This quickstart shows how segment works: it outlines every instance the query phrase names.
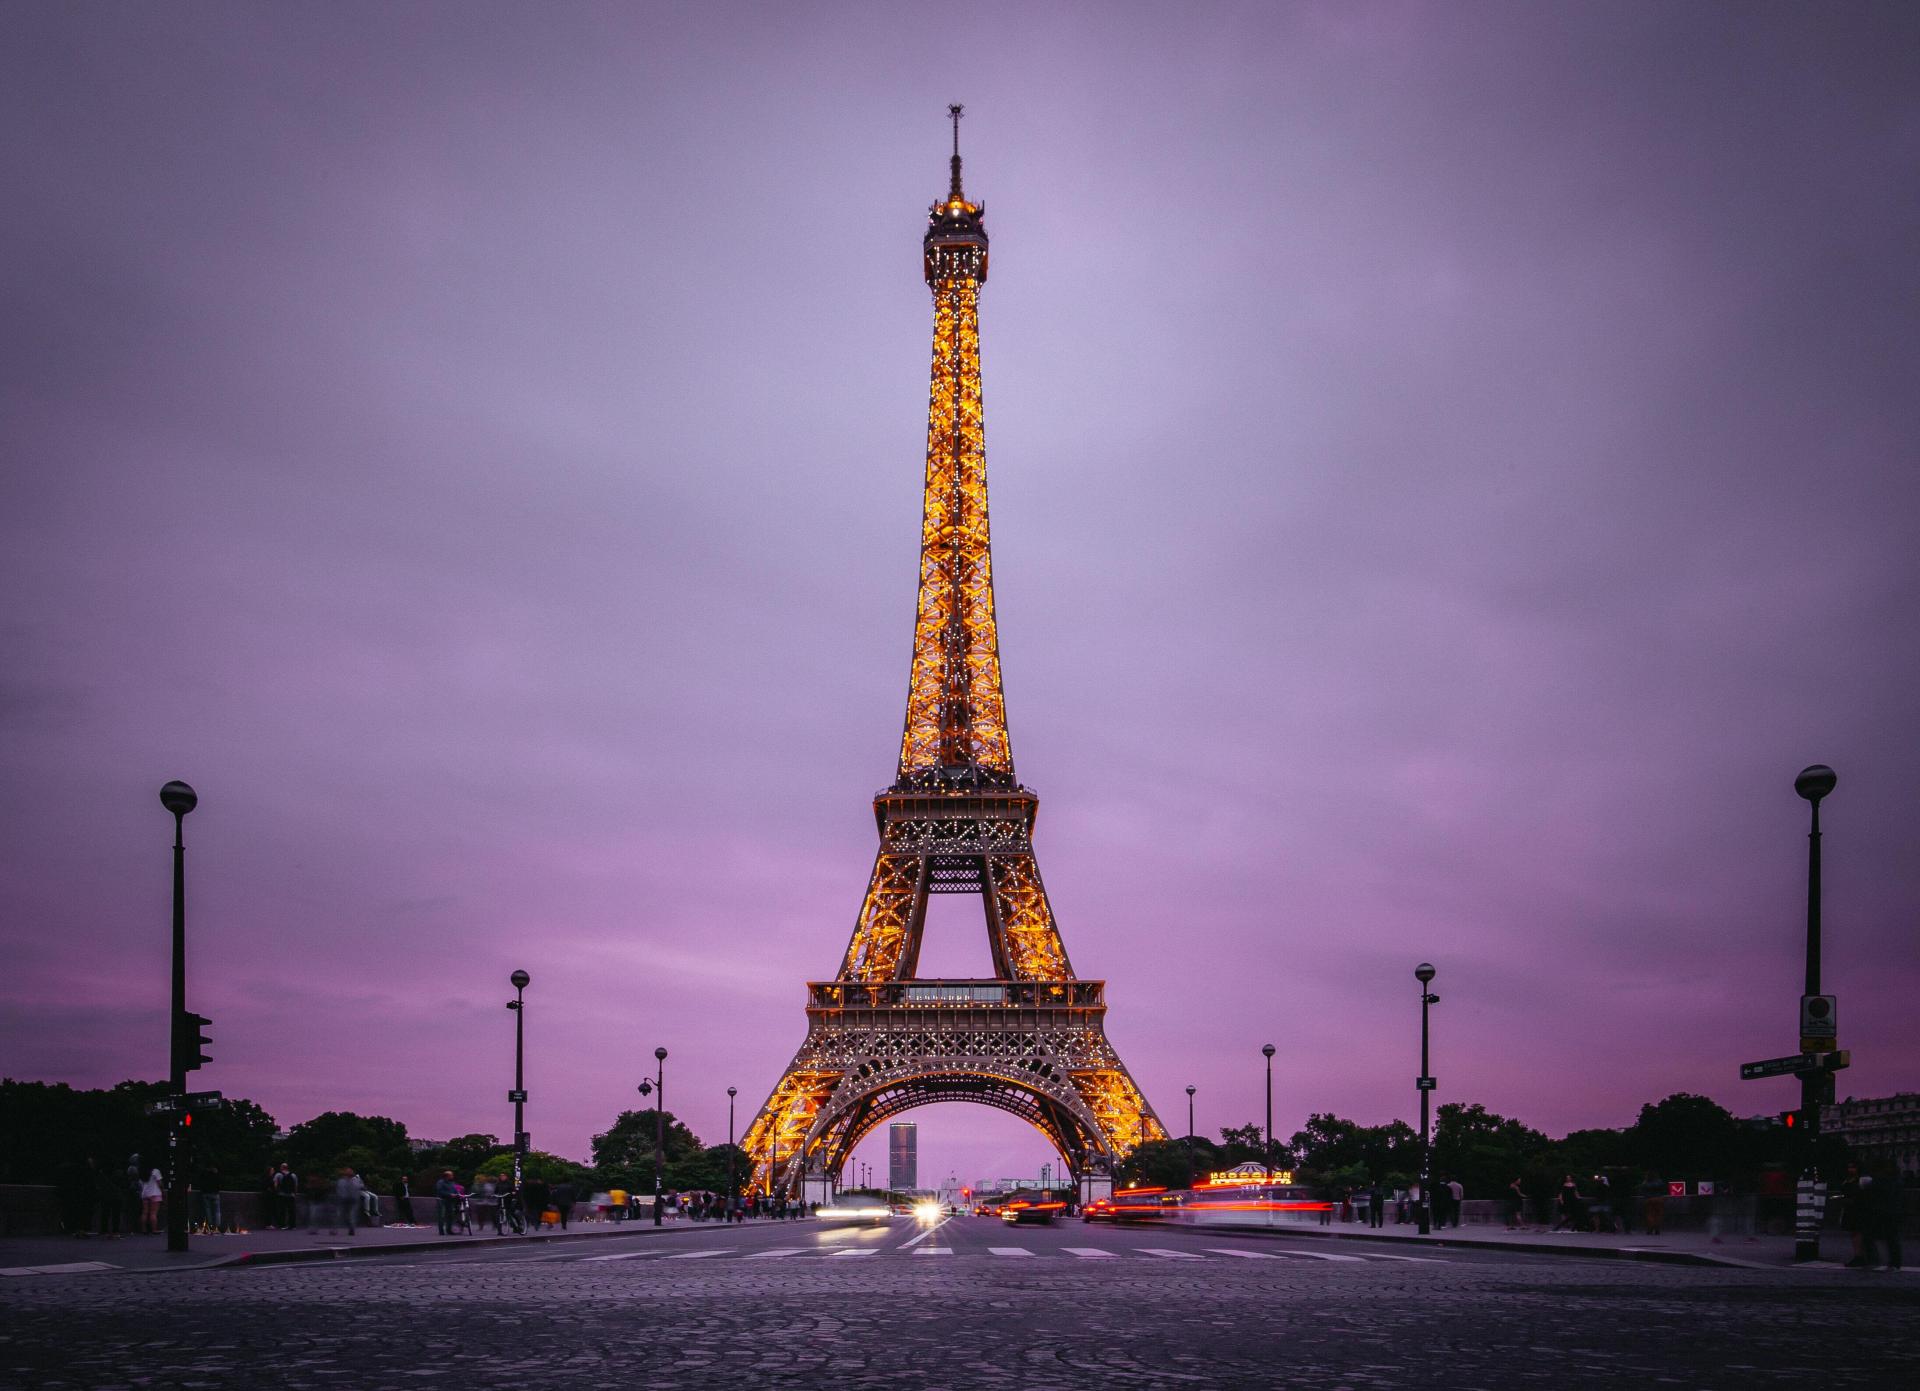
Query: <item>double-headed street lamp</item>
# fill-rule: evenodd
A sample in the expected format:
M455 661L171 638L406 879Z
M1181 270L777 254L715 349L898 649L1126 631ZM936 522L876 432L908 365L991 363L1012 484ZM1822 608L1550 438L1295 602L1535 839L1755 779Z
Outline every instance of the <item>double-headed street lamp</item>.
M653 1220L656 1227L662 1225L662 1172L664 1161L664 1062L669 1052L663 1047L657 1047L655 1051L657 1070L655 1082L656 1092L656 1142L654 1172L654 1197Z
M1273 1178L1272 1093L1272 1061L1277 1049L1270 1043L1263 1046L1262 1052L1266 1062L1265 1095L1265 1146L1263 1154L1267 1182L1271 1183Z
M1421 1063L1417 1086L1420 1102L1420 1200L1418 1208L1418 1230L1421 1235L1429 1235L1431 1228L1431 1141L1429 1119L1430 1097L1436 1081L1429 1073L1429 1007L1439 1001L1439 997L1427 988L1437 973L1432 963L1421 962L1413 972L1420 986L1421 998Z
M530 982L530 975L524 970L515 970L509 978L516 991L516 998L505 1006L515 1014L515 1083L508 1099L514 1104L514 1130L512 1190L517 1199L522 1190L524 1166L528 1139L524 1124L524 1107L527 1097L524 1085L524 991Z
M186 1073L207 1061L197 1050L204 1040L198 1030L208 1021L186 1012L184 855L183 818L197 806L197 795L191 786L178 780L165 784L159 794L164 807L175 818L176 834L173 848L171 997L170 1018L170 1086L175 1108L169 1114L166 1208L168 1252L188 1251L188 1160L183 1143Z

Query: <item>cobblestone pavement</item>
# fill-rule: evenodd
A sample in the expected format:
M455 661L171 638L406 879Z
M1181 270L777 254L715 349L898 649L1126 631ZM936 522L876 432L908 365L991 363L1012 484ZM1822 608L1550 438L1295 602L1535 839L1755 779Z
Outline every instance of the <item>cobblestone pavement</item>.
M967 1216L929 1230L902 1223L876 1232L781 1224L718 1232L702 1242L621 1241L439 1252L261 1268L12 1280L0 1287L0 1386L105 1391L121 1387L586 1387L1078 1388L1095 1387L1488 1387L1880 1385L1920 1384L1920 1285L1896 1275L1707 1269L1457 1251L1431 1257L1190 1231L1082 1226L1016 1228Z

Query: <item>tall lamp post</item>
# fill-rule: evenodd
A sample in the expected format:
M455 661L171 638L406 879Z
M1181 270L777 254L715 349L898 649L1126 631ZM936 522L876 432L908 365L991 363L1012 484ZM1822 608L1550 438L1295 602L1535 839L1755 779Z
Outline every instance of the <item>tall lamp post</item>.
M1270 1043L1263 1047L1262 1052L1266 1061L1265 1096L1265 1147L1263 1153L1267 1182L1271 1184L1273 1177L1272 1094L1272 1061L1276 1051L1275 1046Z
M1197 1087L1190 1084L1185 1089L1189 1104L1189 1122L1186 1138L1186 1148L1188 1163L1188 1187L1192 1187L1196 1174L1194 1160L1194 1099Z
M186 1095L186 1072L200 1064L188 1055L190 1047L197 1053L198 1029L188 1027L186 1005L184 857L183 818L197 806L197 795L191 786L178 780L165 784L159 793L163 806L174 816L176 832L173 848L170 1040L170 1092L177 1099ZM188 1251L187 1191L188 1181L181 1108L169 1113L167 1190L166 1194L167 1236L166 1249L170 1252ZM184 1102L176 1101L176 1107L184 1107Z
M524 1085L524 991L530 982L530 975L524 970L515 970L509 978L516 991L516 999L505 1006L515 1014L515 1083L508 1099L514 1104L514 1133L512 1190L516 1197L522 1190L524 1165L528 1139L524 1124L524 1107L527 1097Z
M669 1052L663 1047L657 1047L655 1053L657 1068L655 1083L656 1093L656 1143L654 1173L654 1196L653 1219L655 1227L662 1225L662 1172L664 1161L664 1062Z
M1825 1067L1801 1071L1801 1142L1803 1159L1797 1184L1795 1261L1818 1260L1820 1228L1824 1203L1819 1189L1818 1156L1822 1104L1830 1100L1834 1086L1833 1072ZM1821 995L1821 858L1820 801L1837 786L1837 773L1827 765L1811 765L1795 777L1795 792L1810 804L1806 950L1802 1018L1802 1052L1806 1050L1810 1004ZM1821 1019L1831 1018L1822 1001ZM1837 1048L1837 1041L1828 1041L1827 1049Z
M737 1095L737 1088L730 1086L726 1089L729 1100L728 1125L728 1202L725 1217L728 1222L732 1221L736 1200L736 1181L734 1133L735 1129L735 1099Z
M1439 1001L1439 997L1427 988L1437 972L1431 963L1421 962L1413 972L1420 986L1421 998L1421 1057L1420 1074L1416 1082L1420 1101L1420 1202L1418 1208L1418 1230L1421 1235L1429 1235L1431 1230L1431 1136L1429 1118L1430 1097L1436 1081L1429 1073L1429 1007Z

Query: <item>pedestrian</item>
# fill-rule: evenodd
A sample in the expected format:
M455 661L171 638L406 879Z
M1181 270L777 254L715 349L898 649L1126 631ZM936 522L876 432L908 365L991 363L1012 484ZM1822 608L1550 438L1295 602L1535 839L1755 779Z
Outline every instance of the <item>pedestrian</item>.
M542 1226L545 1211L552 1203L552 1187L543 1180L530 1176L524 1181L523 1192L526 1222L530 1228L537 1231Z
M160 1229L160 1213L164 1190L162 1174L158 1168L152 1168L142 1181L139 1191L141 1206L140 1229L143 1234L157 1234Z
M1872 1182L1871 1177L1862 1175L1858 1162L1849 1161L1839 1193L1841 1207L1840 1222L1843 1231L1849 1234L1851 1250L1846 1264L1847 1268L1864 1268L1876 1263L1868 1257L1866 1209Z
M1460 1225L1464 1202L1464 1187L1457 1178L1449 1181L1444 1185L1448 1193L1448 1211L1452 1226L1457 1229Z
M571 1213L576 1200L576 1187L571 1181L563 1181L553 1186L550 1197L550 1204L557 1210L559 1227L564 1231L568 1229Z
M334 1214L340 1224L345 1225L347 1236L355 1235L357 1221L362 1214L362 1201L364 1190L364 1182L351 1167L342 1166L338 1173L333 1190ZM330 1227L328 1232L333 1233L334 1228Z
M198 1210L197 1216L200 1232L210 1234L222 1231L221 1175L216 1163L210 1161L199 1170L193 1186Z
M293 1230L297 1223L297 1198L300 1191L300 1180L287 1163L283 1162L272 1172L270 1180L271 1224L280 1230Z
M93 1227L98 1234L118 1238L124 1234L123 1214L124 1202L121 1177L108 1165L94 1157L89 1157L93 1187Z
M1862 1181L1866 1198L1863 1220L1864 1251L1880 1270L1899 1271L1903 1268L1901 1229L1904 1216L1903 1192L1897 1172L1888 1167L1865 1177Z
M1650 1236L1660 1236L1662 1231L1667 1190L1666 1184L1649 1170L1639 1188L1639 1193L1642 1203L1642 1220L1646 1234Z
M435 1194L438 1204L439 1235L453 1235L460 1195L451 1170L445 1170L435 1184Z
M1614 1230L1610 1184L1604 1175L1593 1175L1594 1194L1589 1210L1594 1233L1612 1234Z
M1564 1178L1557 1195L1557 1219L1552 1230L1556 1232L1563 1230L1576 1231L1580 1229L1582 1218L1582 1206L1576 1183L1572 1175L1568 1174Z
M1522 1178L1516 1174L1508 1186L1507 1215L1507 1230L1518 1230L1524 1225L1526 1212L1527 1196L1523 1187Z
M395 1219L390 1225L410 1228L414 1226L411 1203L410 1184L410 1177L402 1173L397 1179L393 1196L395 1207Z
M1369 1193L1370 1201L1369 1205L1370 1223L1373 1228L1383 1228L1388 1194L1383 1185L1377 1179L1371 1186Z
M501 1234L501 1200L493 1177L485 1173L476 1174L471 1195L471 1212L476 1223L483 1226L491 1221L495 1234Z

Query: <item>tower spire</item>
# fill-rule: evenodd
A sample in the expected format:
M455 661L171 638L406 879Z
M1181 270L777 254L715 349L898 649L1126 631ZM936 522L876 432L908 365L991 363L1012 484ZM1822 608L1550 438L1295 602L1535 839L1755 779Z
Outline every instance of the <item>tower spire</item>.
M951 201L964 202L962 186L962 164L959 146L959 124L965 109L960 103L949 104L948 111L953 127L953 150L950 162L950 184L949 197Z

